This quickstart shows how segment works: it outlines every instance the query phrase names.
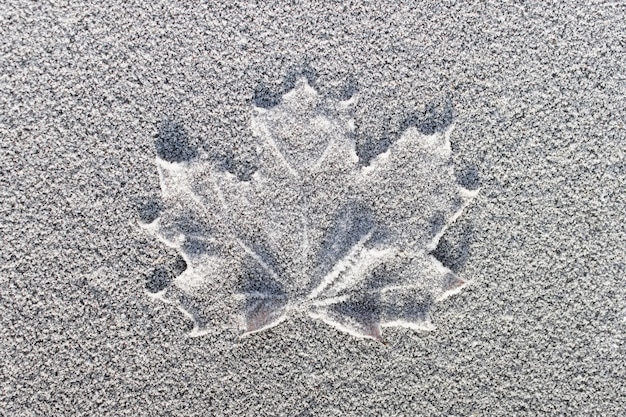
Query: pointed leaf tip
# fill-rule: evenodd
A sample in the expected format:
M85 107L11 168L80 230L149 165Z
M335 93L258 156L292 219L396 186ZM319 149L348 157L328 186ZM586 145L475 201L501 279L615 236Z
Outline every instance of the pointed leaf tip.
M256 299L252 298L248 298L246 302L245 331L243 335L247 335L259 332L277 325L284 320L284 310L285 304L283 298L271 297L261 298Z

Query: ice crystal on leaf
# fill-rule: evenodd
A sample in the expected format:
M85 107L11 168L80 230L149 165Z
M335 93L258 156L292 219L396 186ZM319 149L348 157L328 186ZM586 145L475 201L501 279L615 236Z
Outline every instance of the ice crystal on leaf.
M164 209L156 220L144 226L169 246L178 249L188 267L170 286L155 294L167 301L174 302L194 320L196 335L212 327L238 328L245 335L270 328L295 315L308 315L356 336L380 339L382 327L399 326L418 330L431 328L429 312L433 303L459 290L465 283L430 254L446 229L459 215L473 194L457 185L450 159L449 129L429 135L422 134L415 128L409 128L384 152L363 166L356 155L351 114L356 99L337 102L323 100L303 79L271 109L255 108L251 126L258 148L258 168L247 182L226 171L209 158L201 156L187 162L170 162L157 158Z

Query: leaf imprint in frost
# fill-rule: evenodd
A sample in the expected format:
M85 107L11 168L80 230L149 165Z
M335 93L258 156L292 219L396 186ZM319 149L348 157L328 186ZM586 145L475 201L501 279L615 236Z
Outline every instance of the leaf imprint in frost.
M159 217L144 226L167 245L178 250L187 263L187 269L165 288L158 287L154 295L177 306L195 321L194 334L200 334L212 328L236 328L246 335L270 328L295 315L307 315L356 336L381 340L382 327L398 326L416 330L431 329L429 311L434 303L460 290L466 283L430 254L447 228L461 213L475 193L461 188L456 182L450 159L450 129L430 135L421 134L416 128L409 128L384 152L362 167L356 154L351 113L357 99L330 103L324 100L301 78L293 90L283 96L279 104L269 109L255 108L251 129L258 145L259 167L246 182L226 171L204 154L189 161L170 162L156 158L162 192L163 209Z

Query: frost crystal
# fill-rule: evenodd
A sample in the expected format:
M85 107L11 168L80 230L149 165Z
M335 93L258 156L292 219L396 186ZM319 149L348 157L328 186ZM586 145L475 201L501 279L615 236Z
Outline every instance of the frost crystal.
M144 226L166 244L178 250L187 263L187 269L167 288L155 294L164 300L175 303L195 321L194 333L199 334L213 327L236 328L247 334L270 328L295 315L308 315L356 336L381 339L381 327L398 326L419 330L431 328L429 312L433 303L459 290L465 283L430 254L447 228L459 215L474 194L457 186L450 160L449 130L427 136L412 127L367 166L363 166L356 155L351 114L356 99L340 102L325 102L304 80L300 80L294 89L283 96L281 103L270 109L255 108L251 128L258 144L259 168L248 181L243 181L202 155L189 162L170 162L157 158L164 209L159 218Z

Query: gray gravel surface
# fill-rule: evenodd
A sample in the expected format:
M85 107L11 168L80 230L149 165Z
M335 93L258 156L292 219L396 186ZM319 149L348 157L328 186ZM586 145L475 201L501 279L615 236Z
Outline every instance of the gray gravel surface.
M261 416L468 415L626 415L626 67L626 5L621 2L443 2L299 3L199 2L33 2L8 0L0 8L0 416L176 416L239 415ZM219 336L187 337L190 322L177 310L145 296L145 286L154 285L155 270L172 277L181 268L177 255L140 230L137 220L154 216L160 195L154 157L160 151L183 159L202 147L230 157L232 171L246 176L254 156L249 123L252 104L270 106L303 75L325 96L343 97L360 92L356 121L360 156L367 160L412 124L426 131L454 121L452 144L460 183L482 190L472 205L441 242L437 255L473 285L436 307L433 332L419 333L396 328L385 333L386 344L356 339L314 321L291 321L232 346Z

